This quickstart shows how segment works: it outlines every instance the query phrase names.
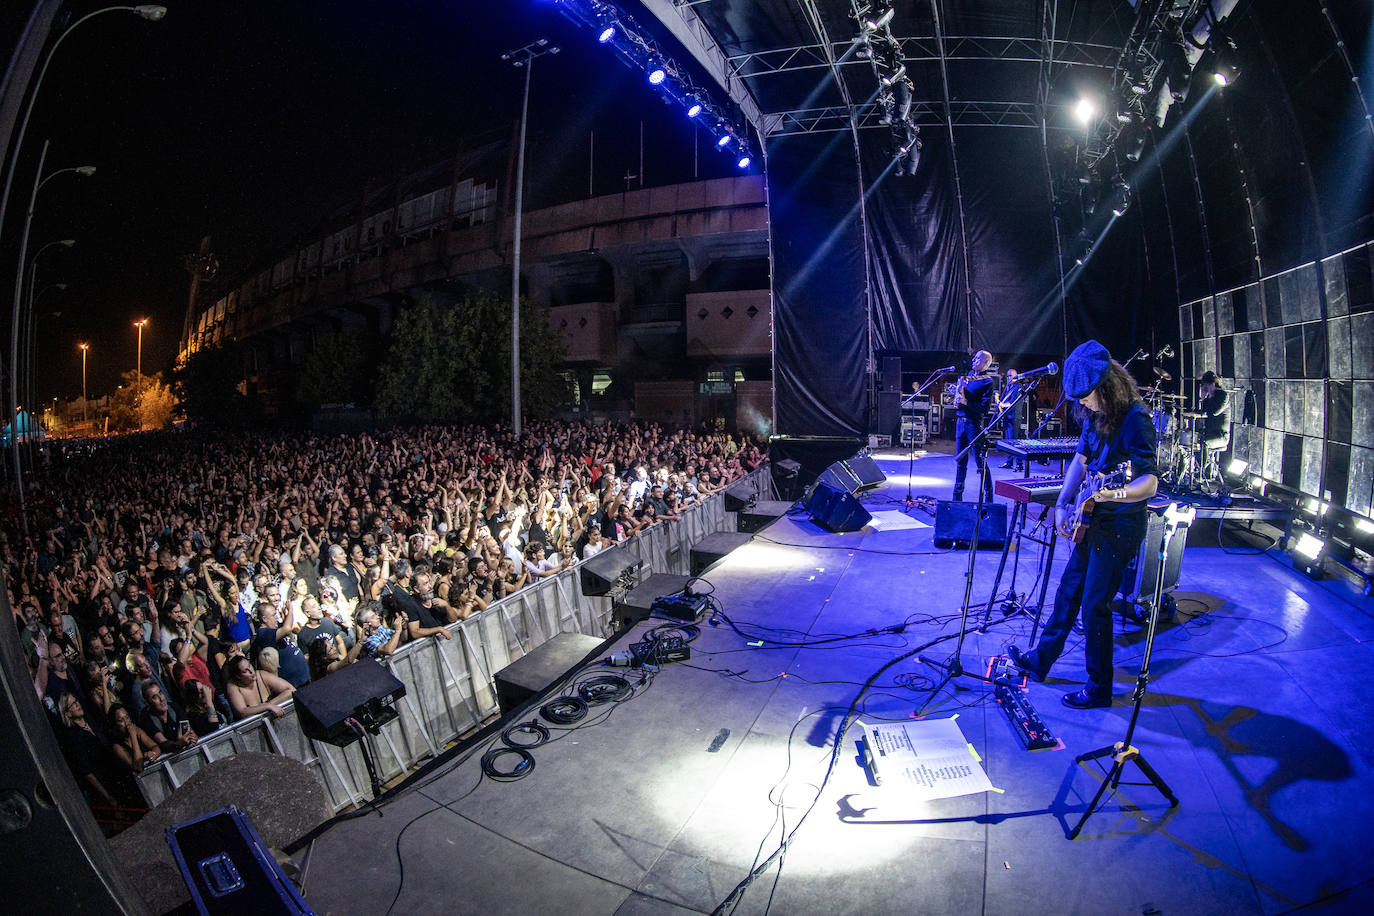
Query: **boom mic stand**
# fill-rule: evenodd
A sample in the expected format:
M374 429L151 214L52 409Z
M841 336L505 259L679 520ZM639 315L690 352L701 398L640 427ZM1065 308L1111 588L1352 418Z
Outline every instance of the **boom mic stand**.
M931 701L954 678L966 676L988 683L994 683L992 678L966 671L961 662L962 647L966 637L977 549L981 524L984 516L985 492L991 488L987 458L985 453L979 465L978 500L976 505L975 522L969 544L959 633L955 648L947 661L942 663L923 658L921 660L945 671L945 676L931 693ZM972 451L977 463L977 448L980 442L994 426L990 423L984 426L964 450L955 455L956 460ZM1006 415L1004 411L997 415L994 422L1000 422Z
M1190 526L1196 515L1195 506L1172 503L1164 510L1165 526L1160 547L1158 572L1147 625L1145 648L1133 695L1133 709L1123 741L1077 756L1076 764L1112 755L1114 761L1084 813L1069 834L1069 839L1076 838L1089 817L1095 812L1099 803L1109 788L1115 791L1119 786L1127 762L1133 762L1168 801L1171 807L1177 806L1179 801L1171 789L1131 743L1149 680L1149 669L1159 608L1162 601L1168 550L1173 537Z
M913 486L915 439L913 434L909 447L908 486L906 496L903 502L904 509L910 509L915 503L912 491ZM931 374L910 397L902 401L903 406L921 396L934 381L945 374L942 369ZM899 422L899 437L901 427Z

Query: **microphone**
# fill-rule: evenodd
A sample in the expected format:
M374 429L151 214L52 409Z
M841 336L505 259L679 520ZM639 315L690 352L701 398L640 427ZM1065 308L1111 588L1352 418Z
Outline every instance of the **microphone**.
M1157 358L1171 357L1175 357L1175 352L1171 344L1167 344L1158 354Z
M1054 362L1050 362L1046 366L1036 369L1018 373L1017 378L1017 382L1035 380L1045 377L1058 374L1059 370L1058 364Z
M1172 376L1169 372L1154 366L1153 371L1156 376L1162 380L1166 381L1172 379Z
M932 374L936 374L945 373L949 372L956 371L956 366L949 366L934 370L932 370Z

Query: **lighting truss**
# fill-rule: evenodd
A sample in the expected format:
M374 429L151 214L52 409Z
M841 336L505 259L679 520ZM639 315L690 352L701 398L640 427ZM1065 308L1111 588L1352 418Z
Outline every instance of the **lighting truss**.
M983 36L947 36L944 60L989 61L1040 63L1044 52L1042 40L1034 38ZM728 63L735 75L747 78L829 67L824 45L812 44L800 46L744 53L728 57ZM1051 43L1055 63L1110 70L1115 69L1120 55L1120 47L1109 45L1056 40ZM899 38L907 62L933 62L941 59L936 36L919 35ZM851 43L835 43L832 51L836 59L840 59ZM864 60L849 58L841 66L864 65Z
M1012 127L1039 128L1041 124L1037 104L1029 101L955 101L950 104L949 113L955 127ZM842 131L850 128L850 109L843 105L780 112L776 126L770 129L769 136L781 136ZM938 127L946 124L943 99L912 99L907 119L916 127ZM878 100L854 108L855 126L859 129L891 128L883 119L884 109Z
M919 118L912 116L915 86L908 72L902 43L893 36L891 25L895 15L892 0L852 0L851 16L858 30L852 46L854 58L867 59L878 82L876 101L881 125L889 127L899 174L915 175L921 150ZM857 122L860 116L856 110L854 117Z
M653 38L632 16L605 0L556 0L565 17L590 31L628 67L648 74L661 70L663 76L653 84L667 100L680 106L686 112L696 110L691 117L725 141L717 144L719 149L731 151L745 168L753 155L747 127L717 104L711 93L697 83L686 69Z

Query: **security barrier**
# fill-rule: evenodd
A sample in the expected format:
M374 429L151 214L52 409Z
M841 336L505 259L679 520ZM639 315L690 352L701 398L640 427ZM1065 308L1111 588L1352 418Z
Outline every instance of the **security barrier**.
M611 635L611 600L582 596L577 565L489 606L485 611L445 628L450 638L432 637L408 643L383 663L406 686L406 695L397 702L398 718L364 739L382 781L402 775L423 759L437 755L447 744L499 714L493 675L560 632L575 632L600 637ZM215 760L244 752L272 752L288 755L316 769L336 812L366 800L371 786L359 745L339 748L305 737L291 702L286 703L284 716L257 714L201 738L195 746L147 765L137 781L148 806L157 805L202 767ZM659 524L622 545L642 562L642 576L655 572L688 574L691 546L716 531L735 530L735 515L724 511L724 498L719 492L684 513L680 521ZM771 484L766 464L743 479L761 498L770 495Z

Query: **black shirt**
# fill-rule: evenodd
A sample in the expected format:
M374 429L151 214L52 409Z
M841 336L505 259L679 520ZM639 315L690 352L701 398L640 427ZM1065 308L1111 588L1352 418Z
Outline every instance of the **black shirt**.
M980 423L984 421L994 393L995 380L992 376L988 375L969 380L965 385L963 390L966 403L957 405L958 417Z
M1098 433L1091 419L1085 423L1076 451L1086 457L1088 472L1111 473L1122 463L1130 462L1130 480L1149 475L1157 475L1156 452L1157 439L1150 412L1138 402L1127 413L1120 429L1105 438ZM1094 517L1098 513L1144 512L1148 499L1129 503L1102 503L1094 507Z
M1217 386L1211 396L1202 400L1200 404L1200 411L1205 414L1204 427L1204 439L1216 439L1227 435L1229 422L1229 408L1227 392Z

